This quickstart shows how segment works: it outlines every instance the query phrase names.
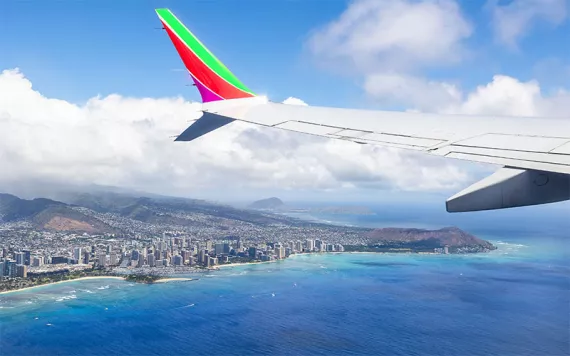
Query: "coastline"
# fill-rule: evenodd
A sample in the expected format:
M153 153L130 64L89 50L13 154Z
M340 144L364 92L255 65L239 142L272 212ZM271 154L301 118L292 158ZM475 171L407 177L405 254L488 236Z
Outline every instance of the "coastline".
M122 277L114 276L89 276L85 277L81 277L79 278L55 282L32 286L23 288L0 292L0 295L8 294L18 292L20 292L37 288L47 286L66 283L84 280L101 279L113 279L126 280Z
M191 281L195 280L191 278L178 277L174 277L170 278L159 279L151 283L151 284L158 283L178 282L181 281Z
M274 263L280 261L287 260L285 259L281 260L263 261L254 262L236 263L235 263L219 265L215 266L216 267L212 269L214 270L218 270L217 269L230 267L243 266L254 265L270 263Z
M265 261L237 263L218 265L209 270L219 270L223 268L236 267L240 267L252 265L257 265L261 264L274 263L296 257L306 255L315 255L330 254L334 255L339 254L388 254L394 252L383 252L361 251L336 251L332 252L309 252L292 254L288 258L279 260ZM0 292L0 296L11 293L20 292L46 286L71 282L84 280L103 279L127 280L123 277L117 276L87 276L78 278L33 286L23 288ZM165 278L161 278L149 284L159 283L178 282L195 280L195 279L184 277L169 277ZM438 255L435 253L419 253L423 255ZM411 252L398 253L401 254L411 254Z

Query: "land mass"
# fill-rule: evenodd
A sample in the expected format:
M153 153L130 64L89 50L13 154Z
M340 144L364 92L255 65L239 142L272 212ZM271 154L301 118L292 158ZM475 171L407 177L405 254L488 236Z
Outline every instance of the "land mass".
M252 203L247 207L251 209L266 210L272 210L279 209L283 208L285 204L284 204L282 200L276 197L272 197L266 199L258 200Z
M112 192L60 194L59 200L40 198L26 200L10 194L0 194L0 290L14 289L84 277L123 275L138 275L130 278L147 283L176 274L202 272L218 266L245 263L269 262L284 259L293 254L364 251L373 252L438 253L477 253L496 249L493 245L455 227L432 230L397 228L377 229L334 225L307 221L268 211L241 209L200 200L157 196L137 196ZM276 198L258 206L281 206ZM334 208L323 211L343 213L347 211ZM366 210L354 209L355 212L366 213Z
M308 233L317 239L321 235L331 242L349 245L375 246L379 248L400 248L421 247L427 249L448 247L451 253L467 250L475 252L492 250L495 246L456 227L448 227L437 230L398 228L388 228L378 229L337 226L306 221L264 211L245 210L199 200L167 197L139 197L110 192L98 193L69 193L64 196L65 202L42 198L27 200L8 194L0 194L0 227L17 223L37 231L48 231L66 234L78 233L128 238L135 235L148 238L162 235L164 231L178 230L180 234L191 234L196 240L217 239L233 240L242 237L259 243L268 241L264 238L255 236L272 235L274 240L292 240ZM329 207L320 208L322 212L341 213L351 212L364 214L371 213L366 207ZM251 205L260 208L284 206L280 199L275 197L258 201ZM5 237L0 233L0 243L4 243ZM318 235L309 231L318 231Z

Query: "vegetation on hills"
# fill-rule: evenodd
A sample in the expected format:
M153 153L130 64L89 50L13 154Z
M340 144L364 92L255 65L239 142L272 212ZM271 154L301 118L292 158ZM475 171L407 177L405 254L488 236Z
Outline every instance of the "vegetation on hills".
M38 230L95 234L114 233L130 235L149 227L169 227L173 228L208 231L208 236L221 235L233 235L235 226L240 231L248 230L258 234L263 234L264 228L284 229L315 228L328 235L338 233L342 236L351 236L349 241L358 241L361 250L365 246L370 246L376 251L380 249L398 249L431 250L447 246L450 252L470 251L474 252L491 250L495 248L492 244L454 227L432 230L393 228L376 229L338 226L306 221L268 212L239 209L228 206L190 199L163 197L138 197L111 192L104 193L84 193L68 194L65 202L41 198L30 200L21 199L10 194L0 194L0 222L24 221L30 223ZM251 206L262 207L278 207L284 204L279 198L270 198L256 202ZM357 209L358 213L367 213L367 210ZM350 244L347 240L343 240L343 244ZM253 230L249 230L253 226L257 227ZM146 231L159 231L151 229Z

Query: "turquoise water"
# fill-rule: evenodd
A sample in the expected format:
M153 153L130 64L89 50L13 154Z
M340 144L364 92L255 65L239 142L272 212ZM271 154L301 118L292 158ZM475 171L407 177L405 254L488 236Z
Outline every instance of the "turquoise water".
M308 354L431 355L567 355L570 351L570 267L567 241L560 238L526 239L503 238L497 243L499 249L488 254L471 255L333 254L300 255L281 262L229 268L201 275L197 281L146 285L114 280L89 280L49 286L0 296L0 349L2 355L58 354L67 355L123 354L128 355L180 354L227 355L269 354L300 355Z

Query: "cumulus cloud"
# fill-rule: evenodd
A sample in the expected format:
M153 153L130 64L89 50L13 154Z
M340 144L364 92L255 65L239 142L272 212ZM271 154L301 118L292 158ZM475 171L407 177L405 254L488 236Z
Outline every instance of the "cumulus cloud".
M489 83L476 87L472 92L464 92L455 84L437 81L432 81L419 77L403 74L371 74L366 78L364 88L367 94L378 100L405 105L411 110L455 114L492 115L545 117L570 117L570 92L561 88L548 95L543 93L539 83L535 80L524 82L512 77L503 75L495 75Z
M314 33L309 41L309 47L314 54L324 60L339 60L343 65L350 64L360 70L368 71L372 68L384 67L401 70L420 65L448 63L460 60L465 53L462 41L470 36L473 30L472 26L463 16L457 3L451 0L426 0L422 1L404 0L362 0L353 2L339 18Z
M297 105L306 106L307 105L304 101L298 98L293 97L289 97L282 102L285 104L293 105Z
M31 81L17 70L5 70L0 75L0 151L0 185L27 180L121 186L168 194L194 195L207 189L230 188L242 191L262 189L305 189L329 191L339 189L379 188L409 190L438 190L457 187L469 178L463 169L459 169L444 159L433 157L421 160L412 153L341 142L273 129L262 128L237 122L215 131L190 143L174 143L172 137L183 131L188 125L188 121L199 117L200 104L187 102L181 98L133 98L116 95L92 98L82 105L47 97L33 89ZM286 101L291 104L303 104L300 99L291 98Z
M443 82L433 81L407 74L389 73L373 73L366 77L364 83L364 89L367 94L373 98L393 104L406 105L410 105L415 109L420 109L430 111L438 111L452 103L460 101L462 93L455 85Z
M544 117L551 117L570 118L570 92L560 89L551 95L544 95L541 91L539 83L534 80L523 82L511 77L502 75L496 75L490 83L478 87L472 92L466 95L464 99L458 102L450 104L446 109L441 111L453 113L489 115L525 116Z
M471 92L466 92L455 82L428 79L420 74L422 70L439 69L445 66L454 65L453 61L464 58L468 52L464 42L474 33L473 25L463 16L457 3L452 0L394 0L359 0L351 3L339 17L314 33L308 42L313 54L320 60L334 60L343 65L341 73L351 67L359 71L365 93L379 103L404 107L410 110L446 113L562 117L569 117L570 96L568 90L560 89L552 93L544 94L536 80L524 82L506 75L496 75L486 84L478 86ZM509 41L519 38L533 21L544 18L556 24L566 17L565 0L515 0L506 5L495 2L489 3L492 7L497 25Z
M495 34L496 40L511 47L516 47L517 42L529 32L537 23L544 22L554 26L561 24L568 16L568 0L514 0L508 3L502 3L497 0L489 0L487 4L491 11L493 19L492 23Z

